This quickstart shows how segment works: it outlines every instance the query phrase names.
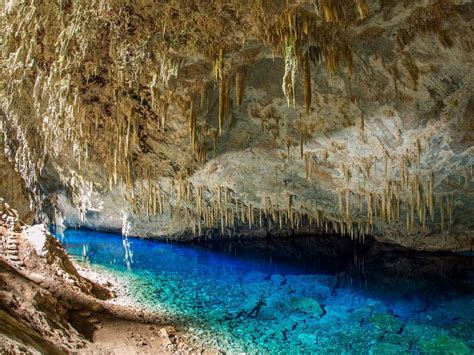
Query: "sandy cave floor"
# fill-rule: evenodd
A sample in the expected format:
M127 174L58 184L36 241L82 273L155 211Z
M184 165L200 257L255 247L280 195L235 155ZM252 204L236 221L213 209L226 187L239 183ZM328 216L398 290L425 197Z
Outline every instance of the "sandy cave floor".
M35 230L34 237L44 236L38 239L45 245L28 239L25 232L28 228L14 228L0 214L0 354L34 354L38 353L59 354L69 353L80 354L165 354L182 353L215 354L220 352L192 345L191 337L171 324L164 314L158 314L148 311L128 297L126 287L120 280L106 273L99 273L84 265L71 261L60 244L50 234L37 232L41 229ZM112 293L114 297L106 299ZM39 252L34 249L39 246Z
M74 262L76 267L81 275L95 282L106 286L113 290L116 297L107 302L114 307L121 307L126 314L125 318L119 318L104 314L96 314L91 338L94 345L118 355L141 354L173 354L177 352L204 354L220 354L218 350L200 348L199 346L193 346L190 336L166 320L166 316L151 313L136 303L132 298L128 297L126 285L119 279L113 275L106 272L99 273L83 263ZM87 332L87 327L83 330Z

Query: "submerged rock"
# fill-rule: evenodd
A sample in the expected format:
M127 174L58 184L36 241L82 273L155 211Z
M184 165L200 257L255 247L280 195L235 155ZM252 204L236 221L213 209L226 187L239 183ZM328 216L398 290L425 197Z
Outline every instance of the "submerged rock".
M313 317L321 317L324 313L324 311L320 304L313 298L307 297L295 297L289 299L289 307L292 312L302 312L307 314Z
M408 323L403 329L402 335L413 342L417 342L427 340L441 336L444 336L448 334L448 332L442 328L436 327L428 324L416 323Z
M390 314L377 314L369 318L370 322L377 328L384 331L388 332L395 333L399 332L402 328L403 325L400 320L399 320L392 315Z
M387 355L400 354L409 352L409 350L408 346L403 346L403 345L384 342L378 342L371 350L370 348L369 354L374 355Z
M471 349L463 342L457 339L446 336L441 336L435 339L423 340L418 345L425 354L433 354L456 355L471 355L472 353Z
M449 332L451 336L462 339L469 346L474 349L474 319L470 319L469 321L461 322L455 322L454 324L450 324L449 328Z

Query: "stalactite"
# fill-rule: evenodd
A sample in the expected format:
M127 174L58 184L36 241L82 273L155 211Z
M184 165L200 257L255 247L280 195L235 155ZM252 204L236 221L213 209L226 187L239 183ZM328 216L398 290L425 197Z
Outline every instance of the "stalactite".
M224 50L221 48L219 51L218 55L213 67L214 75L216 81L220 81L223 79L224 63Z
M348 189L345 190L345 194L346 212L346 223L350 223L351 218L350 211L350 190Z
M413 185L411 182L409 189L410 187L409 195L409 199L410 217L410 229L413 229L414 225L415 218L414 217L415 211L414 190Z
M343 201L342 203L343 197L342 190L338 190L338 218L341 219L342 219L343 213Z
M208 90L207 83L205 82L201 82L201 83L199 86L199 98L200 96L199 104L200 102L199 108L201 112L205 110L205 105L208 99L207 88Z
M192 150L194 153L196 150L196 115L194 106L195 100L194 96L193 95L190 102L189 117L189 131Z
M168 108L170 103L170 101L165 101L161 103L159 111L160 112L161 120L161 129L164 130L165 130L168 112ZM170 100L170 99L171 98L167 99Z
M294 40L288 39L284 46L285 73L283 78L283 82L282 87L284 94L287 99L287 103L290 108L290 106L294 107L296 106L295 95L295 84L297 68L297 59L296 57Z
M300 158L303 159L304 155L304 137L303 130L300 124Z
M230 77L226 77L225 89L224 100L224 120L231 115L232 107L230 92L231 86Z
M386 195L384 191L381 196L381 207L380 216L383 222L384 221L386 220Z
M241 66L237 69L237 71L235 77L235 88L236 102L238 107L242 106L241 105L244 94L245 89L246 73L247 71L245 67Z
M422 193L418 178L418 176L415 176L414 184L414 188L416 195L416 208L419 220L421 219L421 215L422 197Z
M218 119L218 135L221 135L224 122L226 114L226 110L229 100L228 96L229 92L229 91L227 79L225 77L220 80L219 85L219 96Z
M349 167L347 167L343 164L342 163L342 168L345 179L346 184L349 184L352 178L352 173Z
M401 222L401 201L400 190L400 186L401 185L397 184L396 198L397 210L397 221L400 222Z
M369 9L366 0L356 0L357 9L359 14L360 19L363 19L367 17L369 12Z
M290 219L292 229L293 227L293 196L294 195L290 194L288 196L288 215Z
M417 156L417 162L418 166L420 166L421 160L421 143L419 138L416 139Z
M307 181L309 181L310 170L309 163L309 154L307 153L304 154L305 168L305 176Z
M248 227L251 228L252 226L254 217L253 216L253 209L251 204L247 205L247 213Z
M410 230L410 224L409 205L407 201L406 210L405 216L406 222L406 229L408 233Z
M217 205L219 212L221 212L222 206L222 204L221 187L217 187L216 189L217 195Z
M428 183L428 203L429 207L430 215L431 222L434 222L434 212L435 214L434 206L434 201L433 182L433 174L431 174Z
M442 194L440 197L440 215L441 231L444 232L445 228L445 224L444 205L444 197Z
M219 94L218 115L218 135L221 135L222 131L223 121L224 117L225 103L224 99L225 91L225 81L221 80L218 85L219 85Z
M420 216L418 222L418 226L419 226L421 222L421 229L422 233L425 233L426 231L426 209L424 205L421 206Z
M132 116L131 108L127 116L127 129L126 136L124 144L124 153L125 157L128 157L129 147L130 136L131 124L131 119L132 121L131 114Z
M374 218L373 207L373 200L372 195L369 191L367 194L367 195L368 217L370 225L373 225L374 221L373 216Z
M448 200L447 207L449 219L449 225L452 226L453 224L453 220L454 202L454 193L450 193L452 194L448 195Z
M309 51L307 51L303 59L304 84L304 91L305 107L305 111L306 115L308 115L310 111L312 97L311 80L311 70L309 58Z

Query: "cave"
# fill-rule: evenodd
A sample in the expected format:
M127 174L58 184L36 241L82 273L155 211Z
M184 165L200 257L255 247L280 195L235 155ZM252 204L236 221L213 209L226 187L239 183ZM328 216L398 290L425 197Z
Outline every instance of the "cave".
M140 354L202 353L471 354L474 350L474 2L467 0L93 0L2 0L0 10L0 352L11 354L127 353Z

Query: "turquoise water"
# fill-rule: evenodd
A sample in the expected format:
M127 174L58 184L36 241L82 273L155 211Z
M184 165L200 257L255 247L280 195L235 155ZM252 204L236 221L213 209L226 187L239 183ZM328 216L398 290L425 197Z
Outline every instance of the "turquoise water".
M130 238L126 240L119 235L77 230L68 230L60 237L69 253L99 268L104 268L129 281L131 295L141 303L171 315L172 321L186 328L201 343L231 352L288 353L379 354L411 353L416 354L472 354L474 346L474 256L468 255L407 253L376 245L358 246L346 246L312 238L292 241L277 240L266 242L220 242L191 245L175 244Z

